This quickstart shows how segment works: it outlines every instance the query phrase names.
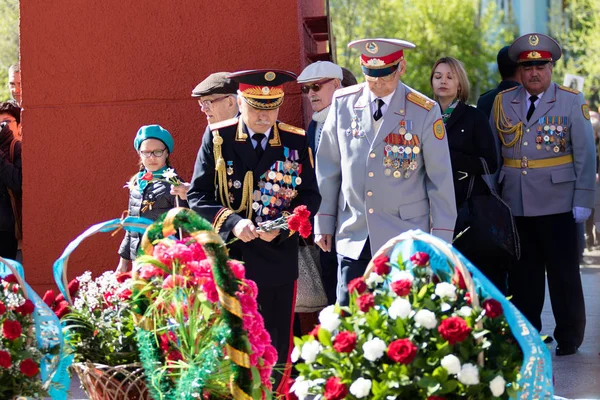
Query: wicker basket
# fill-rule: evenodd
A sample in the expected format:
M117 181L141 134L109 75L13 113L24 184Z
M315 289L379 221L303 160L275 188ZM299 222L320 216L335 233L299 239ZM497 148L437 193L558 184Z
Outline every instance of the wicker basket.
M148 400L150 397L145 382L145 376L144 371L140 364L134 364L111 366L87 362L85 363L76 363L72 365L72 369L76 372L85 391L91 400Z

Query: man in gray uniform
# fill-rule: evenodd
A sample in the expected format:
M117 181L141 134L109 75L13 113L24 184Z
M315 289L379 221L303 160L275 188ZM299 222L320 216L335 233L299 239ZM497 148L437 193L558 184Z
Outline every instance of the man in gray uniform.
M523 86L512 88L500 93L496 98L490 121L493 129L499 136L502 143L503 166L498 179L502 189L502 197L512 209L521 241L521 258L509 273L509 289L513 296L512 301L537 329L541 329L541 315L545 294L545 279L547 275L552 307L556 322L554 336L558 343L556 355L574 354L583 341L586 320L578 257L576 225L589 217L594 203L595 161L593 134L588 107L582 94L575 90L555 84L551 81L553 65L561 56L562 50L555 40L543 34L533 33L518 37L509 48L509 57L519 63L519 71Z
M412 229L421 229L434 234L451 243L453 237L456 215L452 171L446 135L439 108L436 103L402 83L400 79L407 67L402 51L416 47L411 43L395 39L363 39L347 45L361 52L361 64L366 83L338 90L335 95L330 112L325 122L317 155L316 172L322 203L315 219L315 241L325 251L331 251L332 234L335 234L338 257L338 302L343 305L348 303L347 283L363 274L370 258L385 242L403 232Z

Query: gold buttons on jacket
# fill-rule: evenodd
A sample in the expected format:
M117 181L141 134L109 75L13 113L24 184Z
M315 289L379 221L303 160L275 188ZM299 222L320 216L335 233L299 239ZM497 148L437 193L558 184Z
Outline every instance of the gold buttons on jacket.
M530 129L528 128L527 127L526 132L530 132Z
M528 142L526 141L522 143L524 144L522 145L527 146L528 144Z
M369 158L375 158L376 157L376 153L375 152L371 152L369 156L371 157Z
M372 208L371 208L368 210L369 214L373 214L374 213L374 209Z
M368 175L369 177L373 177L374 175L374 173L373 172L369 172Z
M367 196L371 197L372 195L373 197L373 192L372 191L368 191L367 194Z

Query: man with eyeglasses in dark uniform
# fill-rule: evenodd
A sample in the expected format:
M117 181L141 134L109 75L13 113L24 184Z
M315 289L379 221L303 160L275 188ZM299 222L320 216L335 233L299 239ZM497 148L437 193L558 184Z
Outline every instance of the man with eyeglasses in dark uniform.
M238 114L237 96L238 84L227 77L230 72L217 72L210 75L196 86L193 90L191 96L197 99L202 112L206 115L207 120L209 124L213 124L233 118Z

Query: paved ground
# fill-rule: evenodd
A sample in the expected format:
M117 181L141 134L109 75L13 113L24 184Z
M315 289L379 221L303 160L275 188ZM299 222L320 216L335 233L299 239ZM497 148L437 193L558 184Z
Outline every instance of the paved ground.
M583 286L586 302L587 325L584 343L577 354L571 356L555 357L554 352L556 343L549 344L552 356L553 367L555 378L555 395L570 399L600 399L600 254L600 247L591 252L586 251L584 259L585 264L581 270ZM549 298L547 293L543 316L543 334L552 333L555 325ZM79 387L78 381L74 380L71 386L71 399L88 399Z

